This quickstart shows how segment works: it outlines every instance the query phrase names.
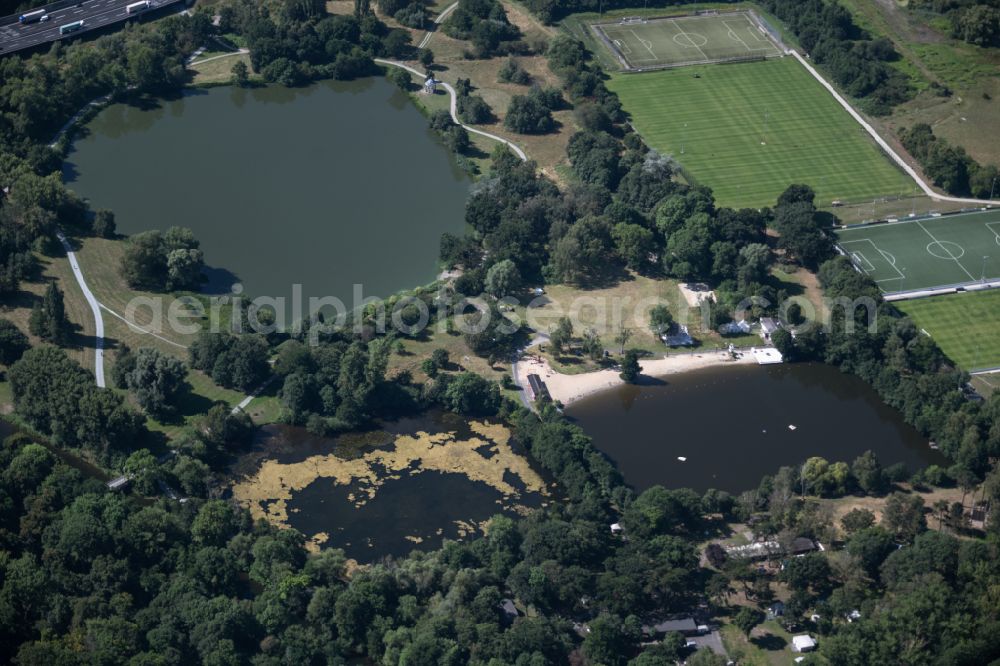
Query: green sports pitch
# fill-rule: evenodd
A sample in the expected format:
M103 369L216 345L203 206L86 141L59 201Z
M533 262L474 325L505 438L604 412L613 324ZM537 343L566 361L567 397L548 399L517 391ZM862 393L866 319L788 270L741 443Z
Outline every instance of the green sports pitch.
M687 178L712 189L720 206L745 207L771 206L790 183L807 183L817 192L817 205L827 207L835 200L846 202L871 201L877 197L909 195L916 185L883 154L866 133L809 72L791 57L770 60L720 65L703 65L641 73L617 73L607 84L619 96L636 130L650 147L679 161Z
M1000 280L1000 210L981 212L842 229L837 232L839 246L858 268L869 276L887 293L910 292Z
M748 58L762 58L780 56L782 51L761 27L745 11L715 15L649 19L625 19L617 23L594 24L593 29L603 36L602 40L627 67L635 70Z
M1000 366L1000 336L996 333L1000 325L1000 290L992 290L945 295L896 302L894 305L912 319L918 327L926 331L951 360L960 367L970 372Z

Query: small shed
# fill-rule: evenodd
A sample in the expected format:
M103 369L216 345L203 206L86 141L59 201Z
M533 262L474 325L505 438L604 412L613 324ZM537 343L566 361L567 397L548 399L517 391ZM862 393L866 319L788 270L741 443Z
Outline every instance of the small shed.
M610 530L613 535L617 535L622 533L623 529L620 523L614 523L610 525Z
M811 636L805 634L792 637L792 652L807 652L815 650L817 643Z
M435 94L437 82L432 75L427 76L423 85L423 89L425 93L430 94Z

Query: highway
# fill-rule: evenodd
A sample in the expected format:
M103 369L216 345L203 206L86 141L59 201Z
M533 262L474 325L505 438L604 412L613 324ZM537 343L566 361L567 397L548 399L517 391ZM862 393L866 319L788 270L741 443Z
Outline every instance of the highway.
M48 10L49 20L20 25L17 15L0 18L0 55L34 47L63 38L71 38L131 18L156 11L167 6L185 2L182 0L150 0L149 8L136 14L128 15L125 7L136 0L86 0L75 2L63 0L43 7ZM65 35L60 35L59 27L82 20L85 22L81 30Z

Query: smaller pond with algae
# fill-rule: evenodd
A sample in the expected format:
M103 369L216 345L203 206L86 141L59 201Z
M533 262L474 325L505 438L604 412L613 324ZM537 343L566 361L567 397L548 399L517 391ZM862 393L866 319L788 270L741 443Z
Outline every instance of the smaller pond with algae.
M253 451L242 457L233 467L232 496L254 515L280 526L293 527L307 536L309 548L338 547L360 562L371 561L387 555L400 556L415 548L438 548L444 538L461 539L488 530L488 521L494 514L522 515L548 502L549 484L534 468L506 426L482 420L469 421L452 413L433 411L419 417L382 424L382 429L327 438L312 435L302 428L287 426L262 427Z

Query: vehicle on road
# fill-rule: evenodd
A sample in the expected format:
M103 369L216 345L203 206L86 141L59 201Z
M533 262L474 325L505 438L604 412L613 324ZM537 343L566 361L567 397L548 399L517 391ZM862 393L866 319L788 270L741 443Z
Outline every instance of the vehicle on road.
M19 16L19 23L24 24L28 24L42 21L47 16L47 12L44 8L30 12L28 12Z
M59 29L60 34L63 35L69 34L83 29L84 25L84 21L80 20L72 23L61 26Z
M51 16L47 14L43 16L42 16L40 20L40 22L46 22L50 20Z
M135 2L127 5L126 10L127 14L133 14L138 13L144 11L150 7L150 3L149 0L140 0L139 2Z

